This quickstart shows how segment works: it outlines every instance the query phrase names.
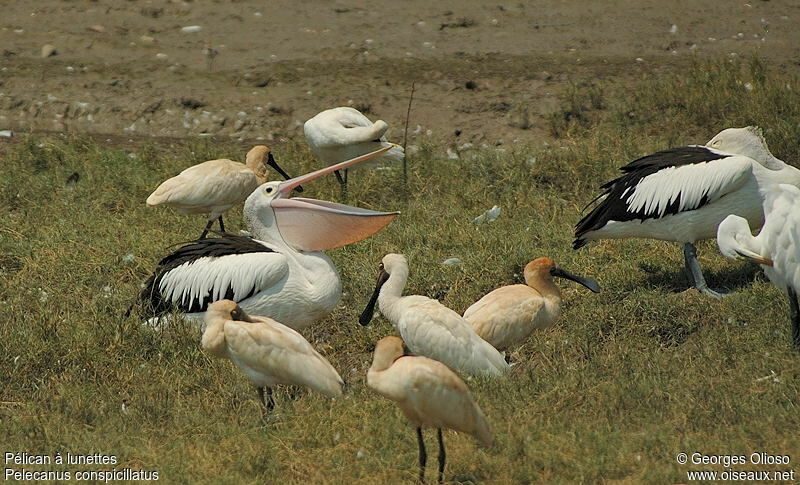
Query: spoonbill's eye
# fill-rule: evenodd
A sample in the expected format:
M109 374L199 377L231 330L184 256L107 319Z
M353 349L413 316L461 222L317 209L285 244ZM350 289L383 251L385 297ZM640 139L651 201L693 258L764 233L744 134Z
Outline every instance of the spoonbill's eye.
M382 262L378 264L378 268L379 270L383 270L384 269L384 265Z

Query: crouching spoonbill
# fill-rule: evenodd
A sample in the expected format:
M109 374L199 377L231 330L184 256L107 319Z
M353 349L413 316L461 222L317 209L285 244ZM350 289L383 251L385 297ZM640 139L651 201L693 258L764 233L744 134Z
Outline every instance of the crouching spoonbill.
M721 131L704 146L685 146L657 152L638 159L621 168L621 176L601 186L602 192L593 202L603 198L575 227L574 249L578 249L590 241L599 239L636 237L675 241L683 244L686 270L691 284L702 293L717 298L723 296L708 287L697 258L694 242L715 237L720 223L730 214L736 214L745 218L753 229L759 227L765 222L759 188L777 183L800 185L800 171L771 155L760 128L752 126L743 128L731 128Z
M435 360L419 356L404 356L403 342L399 337L390 336L382 339L376 344L373 361L367 375L367 385L383 396L397 403L404 415L416 428L419 451L419 480L423 483L427 458L422 431L422 426L436 428L439 447L438 470L438 481L442 484L446 458L445 446L442 435L442 427L474 436L481 445L488 447L493 443L493 433L482 411L475 401L463 380L445 365Z
M542 257L529 262L524 269L525 284L519 284L504 286L491 291L467 309L463 315L478 335L501 351L523 343L534 330L551 326L559 316L561 307L561 292L552 277L559 277L575 281L597 294L601 289L595 280L574 275L557 266L551 258Z
M404 157L404 151L402 147L388 143L385 134L389 127L386 122L379 120L374 123L356 109L349 107L339 107L322 111L304 123L304 134L308 144L315 156L324 163L331 165L388 146L392 147L389 151L373 160L377 162L384 161L402 161ZM343 189L346 190L348 169L344 169L344 177L341 176L338 170L334 172Z
M729 215L718 227L717 242L723 255L730 258L742 257L759 264L771 282L789 296L792 345L800 348L800 306L798 306L798 291L800 291L800 189L792 185L780 184L765 192L764 210L765 214L765 223L757 236L753 236L747 220L737 215Z
M272 167L286 179L291 178L276 162L268 146L259 145L254 147L246 154L246 164L227 159L210 160L190 167L159 185L146 201L148 206L166 205L185 215L202 214L209 214L208 222L199 238L205 238L214 221L218 220L221 232L225 232L222 215L233 206L243 201L260 185L267 182L267 166ZM297 192L302 192L302 187L296 187Z
M275 408L271 389L278 384L304 386L332 398L341 396L344 382L330 363L316 351L301 334L270 318L246 314L239 305L230 300L221 300L210 304L205 316L206 326L201 340L202 348L214 357L230 359L257 387L264 413ZM265 400L265 387L267 396Z
M398 330L409 349L415 354L438 360L453 369L472 375L483 375L498 376L508 371L509 365L501 354L490 344L478 336L467 321L457 313L436 300L420 295L402 296L402 292L406 284L409 272L408 264L405 257L399 254L387 254L379 265L379 273L375 290L359 320L365 327L372 319L376 302L380 304L380 311Z
M331 260L320 251L357 242L372 235L390 223L399 213L380 212L331 202L304 198L287 198L294 188L329 173L364 161L389 149L383 148L378 151L283 182L269 182L258 187L245 201L244 218L253 238L229 235L197 240L181 247L161 260L139 296L150 316L157 317L173 310L181 311L191 318L200 319L210 303L224 299L234 300L247 313L268 316L296 330L301 330L329 314L339 301L342 290L338 273Z

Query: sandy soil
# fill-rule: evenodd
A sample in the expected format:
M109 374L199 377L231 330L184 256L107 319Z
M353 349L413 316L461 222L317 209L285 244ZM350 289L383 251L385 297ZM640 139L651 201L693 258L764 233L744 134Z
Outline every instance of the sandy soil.
M560 92L575 82L633 83L647 72L678 71L694 56L713 58L759 54L777 68L792 72L800 70L800 2L793 0L673 1L651 0L488 2L472 0L365 2L350 0L326 1L148 1L41 0L4 2L0 26L0 130L29 131L61 131L175 137L208 135L276 141L302 135L302 123L317 112L338 105L351 105L391 124L390 138L401 140L411 84L417 82L409 129L417 139L425 137L454 142L456 129L461 132L458 142L489 143L537 142L549 136L544 117L558 107Z

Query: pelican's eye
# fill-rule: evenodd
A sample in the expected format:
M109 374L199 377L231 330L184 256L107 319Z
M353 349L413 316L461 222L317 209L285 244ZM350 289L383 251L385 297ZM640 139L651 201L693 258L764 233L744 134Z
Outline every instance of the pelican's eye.
M268 194L270 194L274 191L274 187L270 187L272 186L265 188L265 192Z

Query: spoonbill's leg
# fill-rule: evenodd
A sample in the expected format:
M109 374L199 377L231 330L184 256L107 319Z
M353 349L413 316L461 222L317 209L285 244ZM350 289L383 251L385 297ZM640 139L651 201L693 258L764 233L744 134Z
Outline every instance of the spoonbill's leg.
M200 239L205 239L214 221L213 219L210 219L206 225L204 229L199 238Z
M348 192L347 188L348 182L348 172L349 174L347 167L343 170L344 172L344 176L338 171L334 171L334 175L335 175L340 185L342 198L344 200L346 200Z
M439 446L439 454L438 458L439 468L438 482L443 484L443 477L446 457L445 446L443 440L441 427L437 429L437 434Z
M427 457L423 438L422 429L421 427L417 427L417 434L419 450L419 464L420 468L419 475L419 479L420 483L424 483L424 476Z
M258 387L257 389L262 406L262 418L266 418L268 411L272 411L275 405L272 394L272 388L268 387L266 389L266 400L265 397L265 387Z

